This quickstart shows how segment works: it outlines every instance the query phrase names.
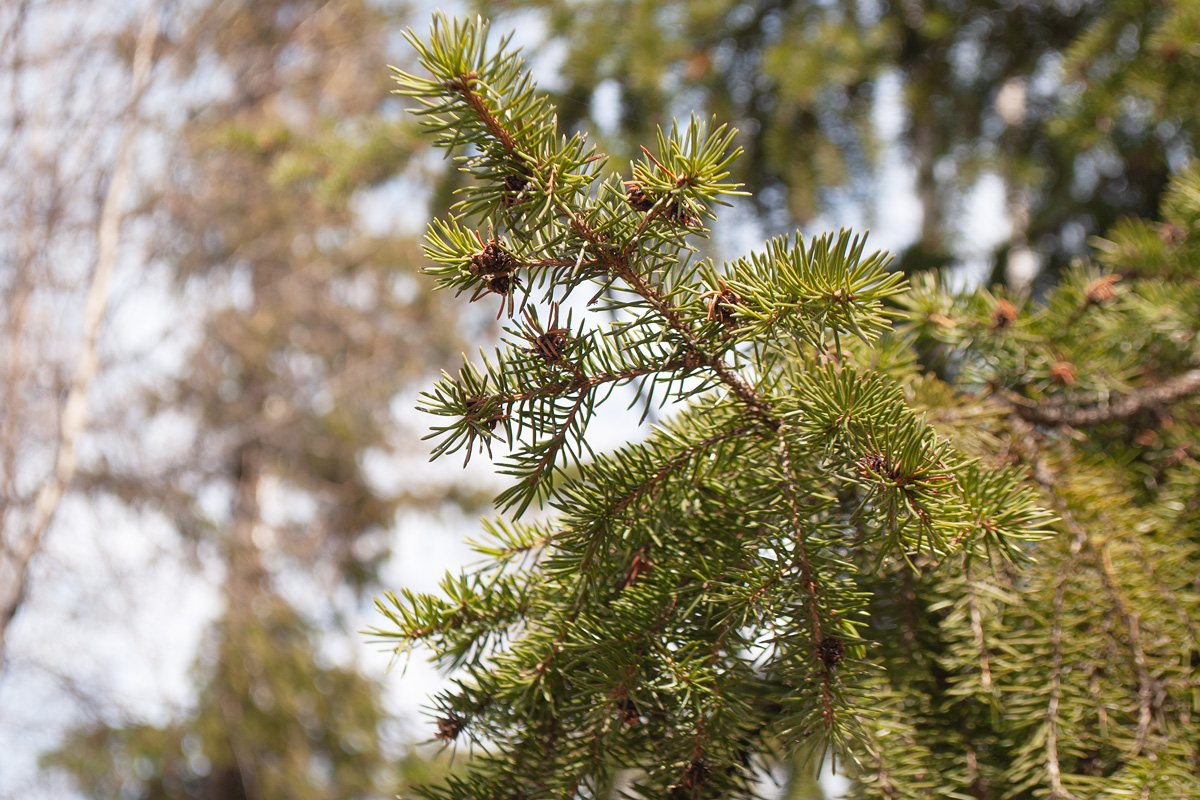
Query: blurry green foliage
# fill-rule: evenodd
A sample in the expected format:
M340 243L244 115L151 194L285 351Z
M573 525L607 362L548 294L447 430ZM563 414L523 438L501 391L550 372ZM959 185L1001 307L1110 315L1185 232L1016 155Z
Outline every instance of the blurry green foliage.
M735 124L746 152L735 175L752 189L768 231L784 231L849 202L860 206L870 221L884 168L877 118L896 119L903 162L916 172L916 189L924 216L918 241L898 258L906 272L947 263L961 231L963 199L978 176L995 172L1003 181L1016 228L1010 242L994 253L993 276L1002 276L1009 246L1030 244L1053 275L1083 251L1084 240L1126 215L1154 218L1169 175L1196 149L1200 83L1200 4L1192 0L1052 0L1037 3L898 0L744 0L603 0L589 4L558 0L481 0L473 6L520 29L547 30L551 54L564 53L553 96L566 127L584 126L620 162L653 138L654 129L694 110Z

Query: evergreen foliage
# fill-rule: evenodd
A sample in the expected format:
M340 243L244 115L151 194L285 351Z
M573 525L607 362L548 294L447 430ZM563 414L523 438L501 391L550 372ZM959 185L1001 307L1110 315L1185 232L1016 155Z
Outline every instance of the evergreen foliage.
M754 796L766 771L787 758L831 756L852 779L853 797L1178 798L1200 795L1200 751L1191 732L1200 682L1197 504L1200 366L1195 225L1200 215L1200 173L1181 174L1165 198L1166 223L1122 222L1100 246L1097 264L1080 262L1038 303L1004 291L954 292L931 274L907 283L852 233L771 240L761 253L718 267L692 249L721 200L741 190L727 175L738 152L728 129L698 119L669 128L622 176L578 134L566 138L505 42L489 47L487 24L436 17L428 42L411 38L430 77L399 73L399 92L417 99L426 128L472 178L453 217L432 223L426 247L441 286L498 302L500 316L523 317L497 352L442 378L423 404L434 417L435 455L505 448L499 467L514 478L476 547L483 564L445 578L441 594L390 593L378 604L389 622L375 632L404 652L420 645L454 675L453 688L436 697L437 739L470 742L478 754L468 773L425 793L436 798ZM673 410L646 440L603 455L590 451L585 434L594 409L623 383ZM560 309L575 290L598 315L562 322Z

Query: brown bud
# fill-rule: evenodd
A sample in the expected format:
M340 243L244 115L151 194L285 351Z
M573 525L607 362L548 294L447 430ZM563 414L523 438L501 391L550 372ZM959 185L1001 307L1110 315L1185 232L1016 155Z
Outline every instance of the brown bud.
M839 637L826 637L820 641L817 650L818 655L827 668L832 668L839 664L843 660L845 652L844 642Z
M1138 434L1134 439L1134 443L1141 447L1149 447L1158 445L1160 442L1160 438L1157 432L1152 429L1145 429Z
M517 280L508 274L501 274L493 277L487 282L487 288L489 292L502 295L508 295Z
M466 725L466 721L452 710L448 715L437 720L437 728L435 736L438 740L445 741L455 741Z
M564 330L556 329L541 334L533 340L533 346L527 351L538 356L547 363L558 363L562 360L563 352L570 342L570 339Z
M473 256L470 261L472 274L477 275L499 276L506 275L519 265L516 259L501 246L497 240L493 239L488 241L481 251Z
M636 181L625 181L627 199L631 206L642 213L648 212L654 206L655 201L649 194L645 192L641 184Z
M505 177L503 182L502 205L507 208L516 205L519 201L519 196L528 184L529 180L524 176L516 174L512 174Z
M890 475L892 471L887 459L881 454L872 454L858 459L856 463L856 471L860 477L885 476Z
M990 326L992 330L1002 330L1007 328L1018 318L1018 312L1014 304L1006 299L999 299L996 304L991 314L991 324Z
M711 773L711 769L707 763L701 758L695 758L685 767L682 780L682 785L688 788L702 787L707 784Z
M700 219L691 211L687 204L681 199L667 205L663 214L664 217L674 223L687 227L698 227L701 223Z
M484 417L483 413L487 406L489 398L480 395L466 397L464 402L465 414L467 419L478 423L489 430L494 430L499 421L504 418L503 414L495 413Z
M1174 222L1163 222L1158 229L1158 233L1162 243L1172 246L1176 245L1184 241L1189 236L1189 230L1184 226Z
M705 299L708 313L706 318L716 321L723 326L730 329L736 328L735 309L742 304L742 298L734 292L726 288L722 285L721 289L706 293Z
M1058 361L1050 368L1050 374L1053 380L1057 383L1065 386L1074 385L1077 373L1077 369L1071 362L1065 361Z
M638 726L641 722L641 714L635 703L626 696L618 704L624 724L630 727Z

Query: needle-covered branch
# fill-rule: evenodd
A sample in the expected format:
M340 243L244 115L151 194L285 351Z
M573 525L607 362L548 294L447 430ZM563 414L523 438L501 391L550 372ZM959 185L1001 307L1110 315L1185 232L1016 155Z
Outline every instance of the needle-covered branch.
M434 455L502 444L497 467L514 480L496 502L517 517L536 504L553 516L537 523L498 519L476 549L488 560L472 573L447 577L440 596L401 592L380 603L391 625L375 632L404 650L423 644L443 668L455 668L454 688L438 697L437 737L487 744L467 776L427 793L450 800L478 797L571 797L604 794L619 771L640 795L749 797L770 761L790 753L833 750L851 763L871 753L876 640L866 637L874 576L891 565L961 565L964 556L1007 558L1046 533L1050 519L1015 472L990 468L958 452L911 407L903 387L915 368L913 358L879 359L877 351L906 345L887 336L905 280L854 234L772 240L761 253L721 266L697 257L693 248L723 198L741 192L727 177L738 154L731 129L694 120L664 132L623 175L576 137L559 138L552 108L537 96L514 54L488 47L486 25L437 19L429 44L414 41L429 78L400 74L401 93L418 98L427 127L473 177L452 217L432 223L425 248L440 286L481 299L496 295L500 316L516 317L498 351L439 381L423 402L436 417ZM588 424L615 387L630 383L671 416L643 441L606 454L591 451Z

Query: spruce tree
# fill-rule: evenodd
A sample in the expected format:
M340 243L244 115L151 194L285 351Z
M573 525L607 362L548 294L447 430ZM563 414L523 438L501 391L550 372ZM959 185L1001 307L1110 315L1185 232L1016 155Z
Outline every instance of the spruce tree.
M503 347L438 382L423 404L434 417L434 456L486 451L513 480L475 547L484 561L445 578L440 594L391 593L378 604L388 621L375 632L404 652L421 647L452 674L452 687L435 698L434 738L468 744L477 755L466 774L425 792L435 798L754 796L768 771L797 758L830 759L851 778L853 797L1176 798L1200 796L1200 758L1192 719L1200 686L1197 428L1200 373L1196 227L1200 219L1200 172L1180 174L1166 196L1163 224L1127 220L1037 302L1002 290L954 292L935 274L918 275L910 285L852 232L772 239L759 253L719 266L695 253L718 204L741 189L729 179L734 131L696 118L662 132L623 173L578 135L560 135L554 111L504 43L489 45L487 24L437 18L427 42L411 37L428 75L397 74L400 93L417 99L425 127L471 177L452 216L432 223L425 248L439 282L512 318ZM586 431L595 408L624 383L671 409L668 421L614 453L592 453ZM570 298L587 299L590 312L580 321L562 310Z

